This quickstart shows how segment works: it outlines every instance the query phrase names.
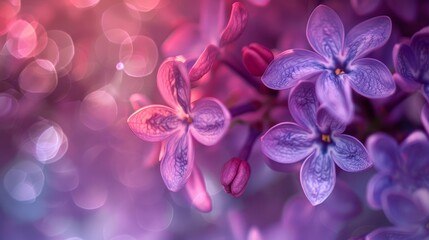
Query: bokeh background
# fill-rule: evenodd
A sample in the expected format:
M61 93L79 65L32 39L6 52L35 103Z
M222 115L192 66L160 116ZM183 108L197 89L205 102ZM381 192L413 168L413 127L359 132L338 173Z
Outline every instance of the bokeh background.
M198 25L204 11L199 10L202 1L192 0L0 0L0 239L10 240L39 239L93 240L186 239L307 239L324 233L328 239L359 238L377 227L390 225L382 212L369 209L365 199L366 184L375 171L371 169L358 174L339 172L336 189L326 203L313 208L304 197L299 182L299 166L281 167L274 165L263 156L257 141L249 160L252 170L251 178L243 197L235 198L225 193L220 183L221 166L239 153L247 134L246 118L234 120L225 138L212 148L195 143L196 161L204 176L213 207L211 213L200 213L193 205L184 190L173 194L167 190L160 176L158 160L160 144L143 142L131 133L126 121L138 106L151 103L164 104L156 87L156 72L161 62L171 55L188 54L180 51L190 42L171 39L179 29ZM363 16L357 14L348 0L315 1L309 0L249 0L242 2L250 14L248 24L242 36L224 50L222 57L244 70L241 61L241 48L252 42L263 44L277 53L293 47L308 48L305 32L307 19L314 7L321 3L331 6L342 19L347 30L355 24L372 16L386 14L392 18L395 27L388 45L372 54L392 68L391 52L393 44L417 31L428 24L429 1L417 1L419 5L412 20L400 18L384 1L376 11ZM258 97L258 93L243 82L238 74L219 61L193 91L193 100L205 96L215 96L230 107ZM278 109L277 121L291 120L284 109ZM233 1L226 0L223 20L227 21ZM419 111L407 114L411 122L417 122ZM422 99L416 99L413 104L422 104ZM183 32L190 35L195 32Z

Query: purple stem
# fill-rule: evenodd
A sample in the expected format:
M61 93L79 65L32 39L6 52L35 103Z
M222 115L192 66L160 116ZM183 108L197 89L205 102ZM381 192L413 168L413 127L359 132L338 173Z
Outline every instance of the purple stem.
M248 102L247 102L237 106L235 106L229 109L232 119L233 118L243 114L256 111L260 109L262 105L261 101L253 100Z
M255 141L257 139L261 132L260 128L259 128L256 126L251 125L249 128L249 132L246 141L241 150L239 156L240 159L247 161L249 157Z

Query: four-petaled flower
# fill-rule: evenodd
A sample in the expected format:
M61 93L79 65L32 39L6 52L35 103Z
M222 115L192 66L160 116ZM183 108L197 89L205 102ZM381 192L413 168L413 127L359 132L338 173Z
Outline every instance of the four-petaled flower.
M142 139L148 141L164 141L162 150L160 155L161 167L161 174L168 189L172 191L177 191L182 188L191 174L194 160L194 153L191 135L198 141L205 145L212 145L218 142L225 133L230 124L230 113L221 102L213 98L202 98L190 104L190 81L184 63L173 59L168 59L160 66L157 77L158 88L163 98L171 106L151 105L142 108L131 115L128 120L128 123L133 132Z
M302 49L291 49L280 54L268 67L262 78L263 83L270 88L280 90L294 87L301 80L320 74L316 82L316 91L318 99L327 110L343 122L348 122L352 119L354 109L351 96L351 88L361 95L371 98L377 98L386 97L394 93L396 87L389 69L381 62L374 59L362 57L374 49L386 44L391 32L391 21L389 17L385 16L376 17L365 21L357 25L345 36L343 25L338 15L330 8L324 5L320 5L312 12L307 25L307 37L310 44L317 53Z
M335 184L335 166L334 162L342 169L346 171L353 172L364 170L372 165L370 161L365 147L355 138L351 136L342 134L346 126L337 120L323 107L319 106L315 90L315 85L311 82L302 82L291 91L289 99L289 109L293 117L298 124L287 122L278 124L267 131L267 132L261 139L262 143L261 147L265 155L271 159L280 163L293 163L306 158L301 168L300 177L302 187L306 196L313 205L317 205L321 203L329 196L333 189Z
M429 27L426 27L413 35L409 44L403 43L395 45L393 52L394 65L396 72L394 75L395 79L399 80L398 82L405 90L412 91L422 85L422 92L427 101L429 101Z

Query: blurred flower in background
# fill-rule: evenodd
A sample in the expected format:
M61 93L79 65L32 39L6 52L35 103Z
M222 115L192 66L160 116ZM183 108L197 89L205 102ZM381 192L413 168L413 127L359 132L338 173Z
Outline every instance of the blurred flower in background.
M288 103L290 90L275 91L264 86L260 77L272 61L278 59L280 52L298 48L311 50L306 38L306 25L313 10L322 3L336 12L347 33L354 25L384 14L392 20L392 35L387 44L369 55L386 65L399 87L391 97L377 100L352 93L353 112L344 133L364 142L376 136L388 136L382 146L388 146L389 154L401 154L393 150L400 142L401 146L421 140L427 145L429 111L424 99L429 48L426 28L429 24L429 2L425 0L399 1L287 0L247 0L239 1L179 0L0 0L0 239L23 240L30 239L69 240L212 239L311 239L323 235L323 239L376 239L391 230L402 235L412 230L421 239L428 236L428 193L426 160L409 165L404 155L391 162L397 164L392 170L368 145L371 160L375 167L354 174L332 167L337 181L331 195L319 206L312 206L302 192L299 177L300 162L283 167L263 155L260 137L277 123L294 121ZM168 105L170 100L163 97L163 91L173 91L166 86L159 90L157 84L157 74L161 65L169 57L179 59L192 78L186 108L197 109L199 99L217 99L231 116L229 127L222 130L222 137L206 146L203 138L191 139L197 164L189 174L189 180L183 188L173 192L168 190L160 173L159 156L166 152L159 142L145 142L136 137L126 122L133 113L153 104ZM373 209L373 202L367 194L367 188L375 184L373 178L391 179L387 186L375 194L379 210ZM410 152L416 159L425 159L426 150ZM408 207L420 215L409 216L404 209ZM215 121L206 114L203 123ZM414 91L422 85L424 95ZM208 126L200 135L214 130ZM403 4L406 14L397 11ZM205 113L212 113L213 108L205 108ZM190 121L184 128L192 130ZM239 159L240 166L230 159Z

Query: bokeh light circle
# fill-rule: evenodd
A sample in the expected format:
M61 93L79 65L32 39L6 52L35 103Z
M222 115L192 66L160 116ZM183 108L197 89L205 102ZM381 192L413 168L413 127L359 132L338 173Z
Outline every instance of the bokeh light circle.
M36 31L32 25L28 22L24 20L17 20L11 24L7 37L6 46L10 54L16 58L19 59L30 57L31 53L36 49L38 41L37 40L37 36Z
M87 8L96 6L100 1L101 0L70 0L70 3L76 7L79 8Z
M151 74L154 70L158 62L158 49L155 43L151 38L141 35L128 38L122 42L120 50L120 59L124 66L124 70L127 75L134 77L142 77Z
M125 4L129 7L135 10L142 12L148 12L152 10L159 4L160 0L124 0Z
M20 74L19 79L19 83L20 87L24 92L38 94L48 94L52 92L56 88L58 81L57 73L54 66L50 61L41 59L37 59L29 63Z
M35 156L40 162L45 163L51 163L56 161L63 157L66 152L68 148L68 139L59 126L52 125L44 130L37 139L36 144Z
M36 164L30 161L23 161L17 163L10 168L6 173L4 177L3 183L6 190L11 197L16 200L21 202L28 201L34 201L41 193L44 186L45 180L45 176L41 168Z
M113 123L116 119L118 110L117 104L113 96L105 91L101 90L97 90L87 95L82 102L80 110L80 118L83 124L89 128L93 130L100 130L107 127Z
M127 37L136 35L139 33L141 25L141 17L139 12L129 8L124 4L117 4L112 6L103 13L101 21L103 32L107 39L112 42L117 44L121 44Z

